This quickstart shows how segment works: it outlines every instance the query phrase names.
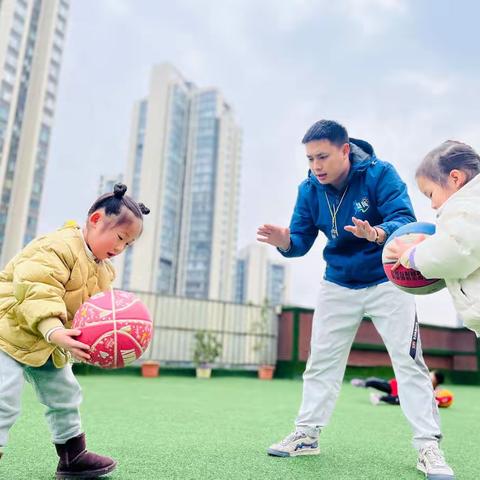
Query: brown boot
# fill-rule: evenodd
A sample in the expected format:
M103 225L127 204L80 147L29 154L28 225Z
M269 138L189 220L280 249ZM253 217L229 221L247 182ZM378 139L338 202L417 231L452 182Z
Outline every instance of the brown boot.
M57 453L60 458L56 473L57 480L63 479L78 478L87 479L95 478L109 473L115 469L116 465L116 461L109 457L97 455L86 450L85 434L83 433L80 435L70 439L64 444L55 444Z

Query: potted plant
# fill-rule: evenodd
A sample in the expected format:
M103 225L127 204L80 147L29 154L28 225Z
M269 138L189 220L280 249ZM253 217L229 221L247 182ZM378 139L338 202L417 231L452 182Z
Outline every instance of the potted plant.
M260 363L258 371L258 378L262 380L271 380L273 377L275 366L269 363L269 339L268 335L269 331L270 306L266 297L261 307L260 320L252 324L253 331L257 336L252 349L257 353Z
M159 374L160 363L156 361L150 360L148 360L143 362L141 366L142 376L145 377L150 378L157 377Z
M193 359L196 366L196 374L197 378L207 379L211 377L211 364L220 356L222 348L221 344L213 333L204 330L200 330L195 333L195 342Z

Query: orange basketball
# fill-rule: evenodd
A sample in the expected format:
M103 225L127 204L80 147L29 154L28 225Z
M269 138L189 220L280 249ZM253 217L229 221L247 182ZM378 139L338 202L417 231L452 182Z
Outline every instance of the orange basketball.
M454 397L452 392L446 389L435 390L435 398L437 402L438 407L442 408L446 408L451 406L453 402Z

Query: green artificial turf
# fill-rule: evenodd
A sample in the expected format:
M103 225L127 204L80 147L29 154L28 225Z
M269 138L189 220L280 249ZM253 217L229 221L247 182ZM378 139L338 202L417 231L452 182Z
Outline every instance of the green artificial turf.
M184 479L275 479L339 479L423 479L415 469L416 455L412 447L410 430L398 407L384 405L375 407L369 403L367 391L344 384L332 421L320 436L321 455L295 458L274 458L266 455L266 447L290 433L301 396L301 380L260 381L253 378L220 377L209 380L172 376L149 379L128 375L88 375L78 377L83 387L85 399L81 410L89 449L112 456L120 462L117 470L105 479L117 480ZM0 464L0 480L53 480L57 458L42 414L43 406L36 401L31 386L26 386L22 414L11 431L10 440ZM455 404L441 413L445 439L442 445L458 479L479 479L477 464L480 434L480 388L455 385L449 388L455 393Z

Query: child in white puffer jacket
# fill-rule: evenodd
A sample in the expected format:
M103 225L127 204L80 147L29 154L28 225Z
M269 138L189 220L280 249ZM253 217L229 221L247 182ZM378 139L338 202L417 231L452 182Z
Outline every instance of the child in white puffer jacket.
M398 260L398 264L420 271L426 278L443 278L452 297L457 313L467 327L474 331L480 338L480 174L480 156L468 145L455 141L447 141L427 154L415 173L419 189L431 200L432 209L438 209L436 233L412 247L397 239L389 244L387 257Z

